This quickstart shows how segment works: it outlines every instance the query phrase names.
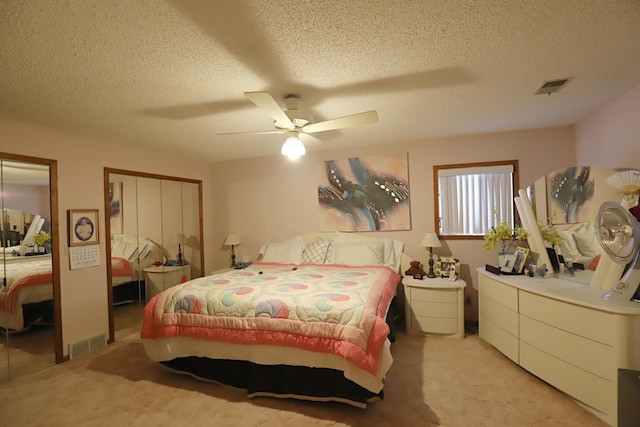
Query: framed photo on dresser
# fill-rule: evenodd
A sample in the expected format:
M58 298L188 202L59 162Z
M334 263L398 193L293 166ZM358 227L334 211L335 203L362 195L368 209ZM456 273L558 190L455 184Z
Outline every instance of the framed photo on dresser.
M441 257L436 260L435 267L435 272L436 276L444 278L449 278L453 274L456 276L458 276L460 272L460 261L458 258L446 257Z
M521 247L517 247L514 254L513 269L513 273L521 274L523 270L529 251L528 248Z

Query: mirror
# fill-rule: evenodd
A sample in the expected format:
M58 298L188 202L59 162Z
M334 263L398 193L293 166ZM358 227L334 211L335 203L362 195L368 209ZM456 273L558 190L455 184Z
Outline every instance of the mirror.
M110 237L107 248L111 261L108 271L110 318L110 342L139 331L143 308L148 300L164 289L195 277L202 277L203 261L202 238L202 214L201 181L112 169L105 169L105 212L108 212L107 231Z
M603 264L610 262L597 240L594 224L600 206L607 201L622 202L624 195L610 183L610 177L619 172L611 169L589 166L575 166L551 172L537 180L524 191L530 203L536 219L546 225L552 225L562 236L564 241L560 248L556 248L560 258L571 262L575 268L572 274L563 267L556 275L560 278L591 286L605 278L595 274L601 259ZM552 258L554 251L547 254ZM545 249L551 246L546 242ZM615 274L620 278L621 271ZM598 271L602 273L602 268Z
M57 222L57 201L54 190L57 172L55 161L0 153L0 203L2 218L0 225L0 267L4 279L0 286L0 335L2 339L0 346L0 384L49 367L62 359L61 334L58 327L60 318L59 309L59 273L56 268L58 258L51 241L57 239L57 231L51 227Z

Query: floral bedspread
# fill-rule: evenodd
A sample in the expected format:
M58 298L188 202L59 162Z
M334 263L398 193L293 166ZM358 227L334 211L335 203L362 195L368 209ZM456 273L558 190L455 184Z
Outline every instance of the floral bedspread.
M15 308L15 296L20 289L27 286L52 283L52 264L50 259L45 260L18 262L9 262L5 263L4 267L6 286L1 288L0 297L0 311L13 312Z
M377 368L377 358L389 332L385 318L400 276L390 268L382 266L354 267L335 265L306 265L298 266L270 263L254 263L248 268L196 279L170 288L154 297L146 306L141 335L143 339L164 338L180 336L233 343L286 346L339 355L374 375Z

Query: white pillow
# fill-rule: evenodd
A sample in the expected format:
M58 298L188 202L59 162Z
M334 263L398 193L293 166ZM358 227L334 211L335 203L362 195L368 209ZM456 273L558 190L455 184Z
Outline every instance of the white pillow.
M577 257L581 256L581 254L574 238L574 233L570 231L560 231L560 233L563 238L563 242L560 249L563 256L568 260L572 260Z
M287 264L302 264L302 256L306 243L301 236L297 236L297 237L283 241L269 244L265 246L261 251L263 254L262 262L271 262Z
M386 265L394 269L395 272L399 270L400 259L403 245L400 241L398 246L392 238L382 238L368 237L356 234L352 234L336 232L335 242L336 246L341 243L356 243L376 241L382 242L384 247L383 258L383 263L380 265ZM396 249L399 245L399 251ZM375 266L379 264L371 264ZM339 264L336 260L335 262Z
M325 239L319 238L313 242L308 244L305 248L302 255L302 264L323 264L326 262L328 250L331 242Z
M580 232L574 234L574 238L576 242L578 248L581 254L588 257L593 257L600 253L601 253L600 246L598 242L594 232Z
M338 264L360 266L384 265L384 256L385 246L383 242L378 240L372 240L368 242L363 241L359 242L335 242L335 263Z

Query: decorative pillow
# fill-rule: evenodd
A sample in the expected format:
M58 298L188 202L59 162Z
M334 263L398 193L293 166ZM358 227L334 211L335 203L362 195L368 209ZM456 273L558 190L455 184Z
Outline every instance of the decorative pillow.
M343 243L357 243L377 241L382 242L384 247L383 260L382 265L386 265L394 269L394 271L399 271L400 258L403 245L400 241L398 246L394 240L390 238L380 238L361 236L363 235L336 232L335 241L336 245ZM375 266L379 264L371 264Z
M564 239L560 249L563 256L569 260L579 257L581 254L574 238L574 233L569 231L561 231L560 234Z
M585 256L592 257L596 256L600 252L600 246L594 233L584 232L574 233L574 238L578 248L581 254Z
M262 262L271 262L287 264L301 264L302 256L306 243L302 237L298 236L297 237L283 241L269 244L264 247L263 253Z
M334 263L335 257L335 244L333 240L328 240L328 244L326 256L325 261L326 264L329 264Z
M384 265L384 253L385 247L382 241L376 240L372 240L369 242L335 242L335 263L338 264L360 266Z
M302 257L302 264L323 264L326 262L328 250L331 242L325 239L319 238L306 246L303 252Z

